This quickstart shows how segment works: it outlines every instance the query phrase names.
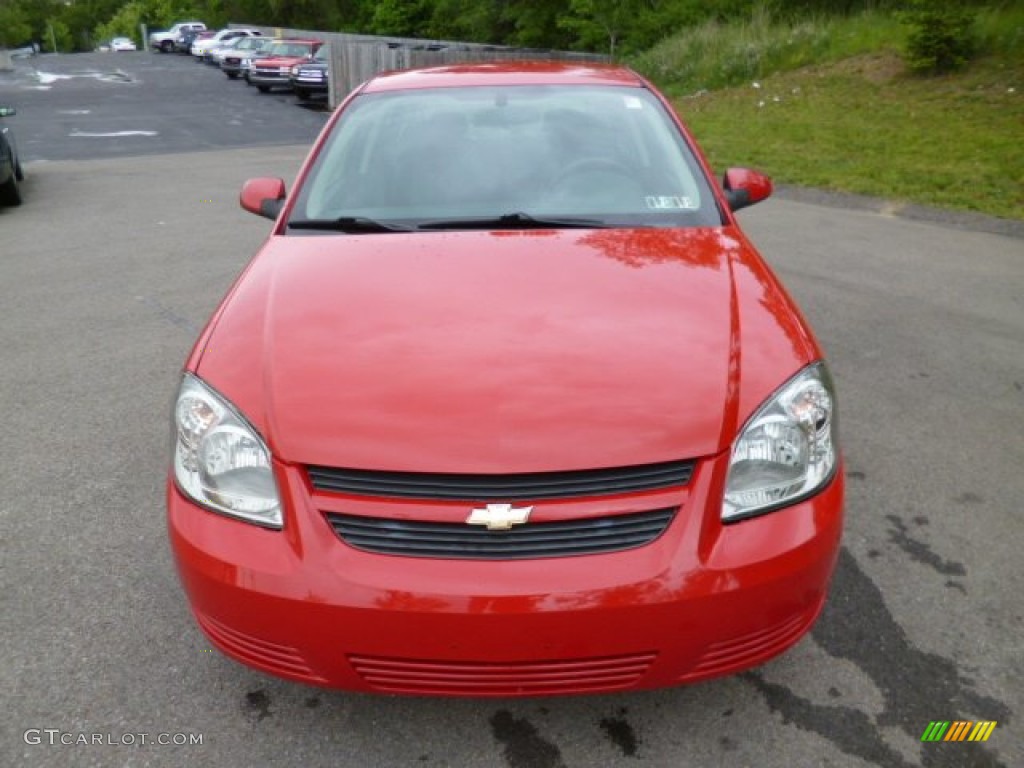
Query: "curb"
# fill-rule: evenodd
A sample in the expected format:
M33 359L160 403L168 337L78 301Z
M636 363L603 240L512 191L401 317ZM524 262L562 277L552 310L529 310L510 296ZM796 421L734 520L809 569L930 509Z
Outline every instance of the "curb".
M785 185L776 185L775 194L782 199L830 207L871 212L884 216L920 221L949 227L954 229L982 232L1016 238L1024 239L1024 220L1001 218L978 213L943 209L861 195Z

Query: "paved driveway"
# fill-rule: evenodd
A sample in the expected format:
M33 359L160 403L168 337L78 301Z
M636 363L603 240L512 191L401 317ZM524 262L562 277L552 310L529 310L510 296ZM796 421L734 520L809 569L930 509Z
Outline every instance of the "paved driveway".
M123 157L162 153L179 153L263 145L290 145L312 142L326 120L327 112L309 108L293 108L294 96L280 89L264 95L240 80L230 81L219 70L183 54L164 55L140 52L41 56L17 61L13 73L0 72L0 96L17 106L21 154L26 162Z

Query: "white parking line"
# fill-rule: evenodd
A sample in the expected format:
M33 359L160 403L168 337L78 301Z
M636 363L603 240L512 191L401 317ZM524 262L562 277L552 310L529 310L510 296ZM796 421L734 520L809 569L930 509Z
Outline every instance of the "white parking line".
M69 137L83 137L96 138L113 137L136 136L146 136L151 137L159 135L159 132L151 131L137 130L135 131L126 131L99 133L76 131L69 133Z

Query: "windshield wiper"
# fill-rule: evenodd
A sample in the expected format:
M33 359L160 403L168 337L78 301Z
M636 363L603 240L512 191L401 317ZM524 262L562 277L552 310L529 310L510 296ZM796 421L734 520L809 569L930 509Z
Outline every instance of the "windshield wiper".
M293 220L288 223L289 228L298 229L336 231L347 233L374 233L411 231L411 227L395 224L391 224L364 217L354 217L344 216L334 219L321 219Z
M423 222L417 225L417 229L426 230L493 229L581 229L608 228L608 224L600 219L571 217L554 217L550 218L536 217L524 212L515 212L492 217L483 217L459 219L443 219Z

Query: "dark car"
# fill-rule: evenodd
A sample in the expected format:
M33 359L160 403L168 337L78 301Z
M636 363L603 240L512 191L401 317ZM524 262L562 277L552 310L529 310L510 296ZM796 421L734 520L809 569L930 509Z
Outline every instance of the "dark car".
M293 66L290 78L291 85L299 101L308 101L316 97L327 97L329 84L328 47L323 45L316 53L311 61L301 63Z
M183 30L175 39L174 44L174 50L179 53L189 53L192 45L198 35L205 30L193 28Z
M18 184L24 177L18 154L13 132L0 120L0 205L19 205L22 200ZM12 116L17 113L15 108L0 106L0 118Z

